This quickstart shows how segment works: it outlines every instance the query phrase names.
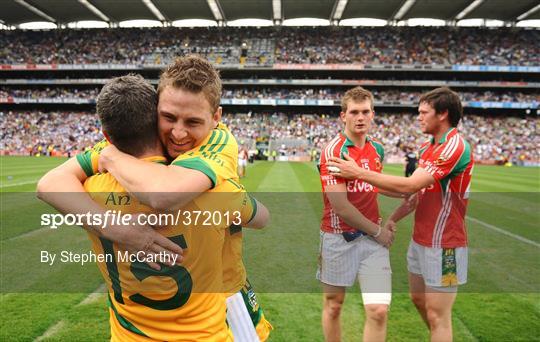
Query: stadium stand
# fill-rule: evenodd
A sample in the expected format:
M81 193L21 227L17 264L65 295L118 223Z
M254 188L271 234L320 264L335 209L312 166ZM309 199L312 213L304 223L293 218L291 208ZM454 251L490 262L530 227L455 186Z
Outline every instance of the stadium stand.
M60 112L0 112L0 126L2 130L2 150L4 154L27 155L71 155L83 150L103 138L100 132L100 127L96 116L90 113ZM310 156L313 150L318 151L343 128L338 118L331 115L307 114L287 115L283 113L225 114L223 120L230 128L240 144L250 147L257 141L271 141L270 149L284 149L287 155L300 156ZM540 137L536 134L538 127L538 120L534 118L515 118L487 117L474 115L465 117L461 124L467 140L472 143L476 158L485 162L503 163L507 161L512 161L517 164L540 160L540 153L536 147L540 145ZM399 162L403 159L407 147L417 146L426 138L417 128L414 115L403 113L401 114L377 114L375 121L374 137L383 142L389 159Z
M283 156L314 158L324 144L342 128L338 118L340 97L347 88L360 84L374 92L377 109L375 136L385 144L389 161L402 162L405 148L416 146L424 137L416 128L414 115L420 94L437 86L446 85L458 90L466 109L463 131L472 143L478 160L489 163L539 164L540 157L537 147L540 141L536 133L540 100L538 69L540 64L539 31L519 28L486 29L445 27L435 28L409 27L356 28L347 27L186 28L165 27L148 29L108 29L25 31L20 30L4 31L0 38L0 65L0 102L2 137L2 154L43 155L70 155L86 148L101 138L93 111L96 97L102 84L110 77L129 72L139 72L156 84L159 69L175 56L194 53L203 55L221 68L224 85L222 104L227 114L224 118L242 144L251 149L276 150Z
M44 32L26 31L6 31L0 37L0 64L32 63L37 64L72 64L105 63L163 64L178 55L193 53L202 55L216 64L270 65L274 63L291 64L319 64L352 63L374 64L505 65L536 66L540 64L540 47L534 42L540 41L540 33L536 30L509 28L489 29L467 28L410 28L406 27L356 28L345 27L337 29L333 27L307 28L203 28L187 29L170 27L166 28L100 29L49 31Z

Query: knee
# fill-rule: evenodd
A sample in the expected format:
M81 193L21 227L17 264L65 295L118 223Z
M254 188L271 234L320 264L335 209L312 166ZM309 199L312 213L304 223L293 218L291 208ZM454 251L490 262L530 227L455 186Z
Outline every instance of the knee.
M388 313L388 306L386 305L366 305L365 307L366 313L366 317L370 320L374 321L378 324L383 324L387 321Z
M433 331L433 329L439 327L443 321L443 316L439 311L434 309L435 308L427 307L426 310L426 317L430 327Z
M338 319L340 316L341 311L343 304L343 299L338 297L328 296L326 298L325 296L324 306L324 310L327 315L332 319Z

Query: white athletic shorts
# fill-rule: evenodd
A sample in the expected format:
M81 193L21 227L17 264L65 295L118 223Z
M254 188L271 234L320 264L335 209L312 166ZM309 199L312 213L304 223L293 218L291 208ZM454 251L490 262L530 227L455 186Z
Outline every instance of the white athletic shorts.
M244 167L247 166L247 159L238 159L238 164L240 167Z
M411 240L407 254L408 272L419 275L423 277L425 285L441 292L452 292L457 291L457 286L467 283L468 255L468 247L446 248L435 248L423 246Z
M259 341L259 337L247 308L243 297L241 291L240 291L227 298L226 302L227 306L227 321L234 337L234 341L247 342Z
M364 305L369 304L391 304L391 271L389 255L389 250L375 241L372 237L366 236L359 237L348 243L341 234L321 232L320 245L320 257L317 277L322 283L334 286L345 287L352 286L357 278L360 285Z

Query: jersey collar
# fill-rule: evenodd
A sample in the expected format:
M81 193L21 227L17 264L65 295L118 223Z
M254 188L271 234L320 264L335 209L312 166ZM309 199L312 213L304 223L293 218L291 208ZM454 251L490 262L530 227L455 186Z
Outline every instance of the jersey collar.
M149 157L141 158L141 160L145 161L158 163L162 164L166 164L167 162L166 158L163 156L151 156Z
M346 140L343 146L345 147L356 146L352 141L352 140L349 139L345 133L345 131L342 131L341 134ZM369 135L366 135L366 143L370 143L372 139L371 139Z
M445 143L452 134L457 133L457 129L456 127L452 127L447 130L447 131L441 138L438 143L441 144ZM431 144L434 144L435 142L435 141L434 137L431 137Z

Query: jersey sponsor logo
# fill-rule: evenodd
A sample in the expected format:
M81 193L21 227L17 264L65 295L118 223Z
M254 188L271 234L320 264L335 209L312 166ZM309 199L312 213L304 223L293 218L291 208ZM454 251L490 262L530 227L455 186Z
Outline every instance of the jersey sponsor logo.
M224 165L224 161L222 160L217 152L210 152L204 151L200 153L206 158L215 162L221 166L223 167Z
M374 187L370 184L363 181L355 180L347 182L347 191L350 192L372 192L374 191Z

